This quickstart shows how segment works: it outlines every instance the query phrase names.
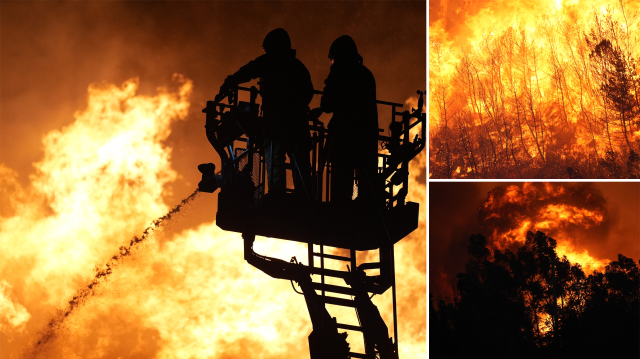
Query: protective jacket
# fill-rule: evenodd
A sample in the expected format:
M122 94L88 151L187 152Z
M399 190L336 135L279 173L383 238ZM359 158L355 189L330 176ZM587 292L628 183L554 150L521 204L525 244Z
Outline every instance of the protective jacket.
M308 125L307 118L308 106L313 97L313 86L309 72L303 63L295 57L297 52L291 48L280 52L262 55L242 67L234 74L228 77L224 84L240 84L256 78L261 78L259 83L262 100L262 111L268 125L276 132L305 129Z
M333 134L332 154L338 151L345 157L345 153L357 156L377 154L378 117L376 99L376 85L374 76L367 67L356 61L335 62L330 68L330 72L325 81L324 93L321 100L321 107L324 112L333 113L329 128Z
M354 192L354 169L359 184L357 188L358 193L357 197L364 200L381 200L379 185L376 180L377 166L377 153L378 119L376 99L376 86L374 76L357 58L337 60L331 67L330 73L325 81L324 92L321 101L321 108L323 112L334 113L329 124L330 136L328 145L329 149L329 159L332 164L331 201L337 201L342 202L351 200Z

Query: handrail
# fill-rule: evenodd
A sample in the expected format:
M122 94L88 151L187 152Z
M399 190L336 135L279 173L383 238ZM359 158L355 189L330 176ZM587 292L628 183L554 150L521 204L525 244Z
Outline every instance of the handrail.
M377 158L382 160L381 168L379 165L377 179L387 181L390 176L398 171L403 173L399 181L394 181L394 186L407 187L408 173L407 162L426 147L425 134L425 117L421 109L400 112L395 109L405 106L394 102L376 100L377 104L392 106L391 114L393 127L388 136L380 133L376 136L377 141L385 142L391 145L389 154L377 154ZM322 201L329 201L331 165L326 161L325 142L330 131L320 121L310 120L308 124L308 129L313 132L311 138L313 142L312 157L312 191L314 199ZM249 88L238 86L228 99L233 102L228 105L211 101L203 112L212 107L219 106L220 112L215 109L208 115L216 116L222 115L225 108L232 108L237 105L238 91L250 91L252 96L251 104L255 104L255 97L260 92L254 87ZM238 163L246 158L257 152L261 152L261 145L248 140L239 136L236 140L244 142L248 145L246 151L236 157L230 152L228 158L222 169L233 169ZM404 199L397 195L385 196L388 209L394 208L396 204L404 204ZM418 125L422 123L421 139L417 142L408 137L409 131ZM264 183L266 169L262 158L260 165L261 170L257 185ZM215 143L211 142L216 150L225 152L233 149L216 148ZM314 94L322 95L324 91L314 90ZM418 91L422 101L423 92ZM404 190L398 193L403 194Z
M386 101L376 100L376 103L385 105L399 107L403 107L403 104L400 104ZM318 94L322 95L324 94L323 91L317 90L313 90L314 94Z

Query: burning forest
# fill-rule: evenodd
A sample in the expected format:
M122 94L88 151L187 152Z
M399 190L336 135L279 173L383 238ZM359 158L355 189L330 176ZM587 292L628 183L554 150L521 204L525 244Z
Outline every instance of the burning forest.
M467 203L471 197L479 198L475 211L469 206L459 205L458 211L465 213L467 223L474 223L468 216L476 212L478 223L463 230L447 231L444 225L430 225L430 354L434 357L461 357L469 355L500 358L577 357L610 356L637 357L640 346L640 254L639 191L638 184L534 183L499 185L483 184L482 189L469 184L444 183L430 186L431 201L438 201L456 191L463 192ZM439 216L456 217L457 213L446 209ZM628 199L614 198L622 194ZM455 238L445 238L449 233Z
M471 2L430 0L429 47L429 149L429 177L436 179L473 178L516 178L525 179L548 178L584 179L593 178L640 178L640 55L638 2L622 0L614 1L524 1L517 4L499 0Z

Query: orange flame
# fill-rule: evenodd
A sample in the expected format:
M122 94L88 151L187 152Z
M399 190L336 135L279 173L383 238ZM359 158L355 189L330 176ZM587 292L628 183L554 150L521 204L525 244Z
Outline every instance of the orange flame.
M547 183L525 183L521 185L512 185L491 191L487 200L480 207L481 218L484 227L490 231L491 244L501 250L524 244L527 231L541 231L557 240L556 250L559 257L566 256L571 262L580 264L587 273L594 270L603 270L610 260L594 258L586 249L580 250L576 248L577 239L575 231L582 231L586 234L588 230L602 226L606 220L606 210L592 200L595 195L589 192L589 188L574 188L567 184Z
M630 87L624 98L639 108L637 78L640 68L634 60L640 58L640 43L635 35L640 31L639 2L620 0L527 0L516 3L502 0L467 2L440 0L430 4L429 47L429 131L432 175L441 178L598 178L602 176L636 178L639 168L631 151L639 152L640 131L635 110L622 110L612 97L616 90L604 91L610 73L623 74ZM614 71L611 59L598 62L594 48L605 39L612 43L620 62ZM598 169L601 160L608 162L611 169ZM466 167L474 167L474 172L457 170ZM631 168L627 169L627 158L633 159Z

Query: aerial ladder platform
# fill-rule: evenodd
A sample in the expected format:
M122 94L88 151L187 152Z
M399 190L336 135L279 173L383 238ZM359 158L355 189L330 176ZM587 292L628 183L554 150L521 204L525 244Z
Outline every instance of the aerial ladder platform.
M378 171L374 179L385 188L377 206L356 199L346 203L331 203L331 163L327 160L326 145L329 131L319 119L309 119L312 145L311 153L311 180L305 196L296 195L289 189L284 193L269 193L266 178L267 161L264 145L264 123L257 100L259 93L258 88L237 86L226 94L227 103L208 101L205 109L207 138L220 157L220 170L211 163L198 166L202 176L199 191L213 193L219 188L216 223L223 230L241 233L244 241L244 257L247 262L273 277L297 282L305 297L314 329L309 338L311 358L371 358L390 359L398 357L398 341L394 253L394 244L418 228L419 204L406 201L409 182L409 162L425 148L426 116L422 111L424 93L419 91L418 109L400 112L401 104L377 100L378 105L390 106L391 120L387 135L380 129L378 139L387 153L378 153ZM298 262L295 257L289 262L255 253L253 245L256 235L307 243L307 265ZM393 338L388 338L387 327L368 294L381 294L392 289L393 315ZM356 309L359 325L344 324L327 314L326 304ZM351 352L345 336L337 330L363 332L365 353ZM358 263L357 252L377 251L378 262ZM326 260L342 262L344 270L328 269ZM299 170L293 160L285 164L288 174ZM335 285L329 278L340 278L350 286ZM374 270L379 274L367 275L366 270ZM248 95L249 101L240 101L239 97ZM338 248L340 255L328 247ZM312 281L314 274L320 281Z

